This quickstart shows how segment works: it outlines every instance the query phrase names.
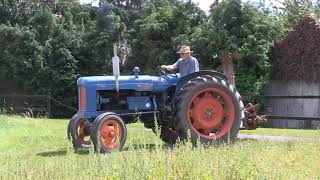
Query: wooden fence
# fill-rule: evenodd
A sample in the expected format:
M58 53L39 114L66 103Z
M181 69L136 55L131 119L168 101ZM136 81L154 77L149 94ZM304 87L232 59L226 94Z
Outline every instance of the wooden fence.
M252 102L261 104L263 113L267 114L267 123L264 127L273 128L288 128L311 129L316 129L320 128L320 117L319 113L318 104L320 104L320 96L313 96L309 95L301 96L294 96L272 95L265 95L261 96L243 96L245 102Z
M272 110L271 117L274 118L268 121L268 127L287 128L307 128L318 129L320 126L319 120L320 116L320 84L315 82L295 81L286 82L280 81L271 81L267 86L265 95L269 96L269 99L267 100L267 104Z
M0 94L0 108L1 112L9 113L9 114L13 113L18 114L27 114L31 116L44 116L51 117L51 97L48 95L32 95L12 94Z

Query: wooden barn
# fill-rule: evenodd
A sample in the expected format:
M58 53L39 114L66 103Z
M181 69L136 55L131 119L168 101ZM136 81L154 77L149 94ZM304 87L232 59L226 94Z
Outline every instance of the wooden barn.
M311 16L303 16L291 32L288 33L281 41L277 42L271 52L272 74L272 80L268 85L266 91L266 95L271 97L266 102L271 109L270 117L274 117L268 119L267 127L278 128L295 128L316 129L320 128L320 45L320 21Z

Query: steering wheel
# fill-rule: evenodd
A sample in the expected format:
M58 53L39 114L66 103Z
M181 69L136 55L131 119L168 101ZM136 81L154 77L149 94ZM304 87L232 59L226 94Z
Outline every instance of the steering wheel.
M162 69L161 66L157 66L158 70L164 75L170 74L170 71L167 69Z
M177 75L177 74L170 70L166 69L162 69L161 66L157 66L158 70L159 69L163 75L174 74L175 74L176 77Z

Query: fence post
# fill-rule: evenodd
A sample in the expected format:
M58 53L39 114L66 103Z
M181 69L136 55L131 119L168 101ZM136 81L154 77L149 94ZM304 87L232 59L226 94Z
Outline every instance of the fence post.
M50 92L47 96L47 104L48 118L52 117L51 116L51 95Z
M16 94L14 93L12 94L11 95L11 106L10 106L13 111L14 111L15 103L15 98Z

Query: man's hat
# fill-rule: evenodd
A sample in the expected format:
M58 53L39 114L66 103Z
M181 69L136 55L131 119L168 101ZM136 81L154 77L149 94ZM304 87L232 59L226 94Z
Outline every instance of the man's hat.
M183 46L179 49L181 50L176 52L182 54L186 53L190 53L194 52L190 50L190 46Z

